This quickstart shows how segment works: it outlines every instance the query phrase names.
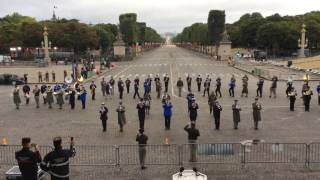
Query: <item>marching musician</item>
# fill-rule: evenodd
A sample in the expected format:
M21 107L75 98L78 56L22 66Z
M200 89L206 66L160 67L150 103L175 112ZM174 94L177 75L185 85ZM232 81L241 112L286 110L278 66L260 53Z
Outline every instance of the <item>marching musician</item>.
M222 82L221 84L221 79L219 76L216 80L216 86L215 93L218 98L218 93L221 99L222 96L221 91L221 86Z
M193 91L191 89L192 77L188 74L187 78L186 78L188 90L188 92L189 92Z
M104 132L106 132L107 128L107 123L108 117L107 113L108 115L108 108L106 107L104 101L102 104L101 102L100 112L99 110L100 115L100 119L102 123L103 131Z
M43 104L46 104L47 102L47 94L46 93L47 89L47 85L43 84L40 88L42 96L43 96Z
M131 81L128 77L125 82L126 87L127 91L127 94L129 94L130 90Z
M112 75L111 78L109 81L110 85L111 95L114 95L114 89L115 81Z
M60 88L56 93L57 104L59 105L59 109L62 109L62 107L64 103L64 99L63 98L64 92L62 88Z
M201 90L202 77L201 76L200 73L196 79L198 90L199 93Z
M305 107L305 112L309 112L310 108L310 105L311 97L313 94L312 90L311 90L310 86L306 85L304 88L302 94L303 92L303 99Z
M69 103L71 107L72 111L75 107L75 98L76 92L73 87L70 87L69 90L68 94L69 96Z
M156 80L158 81L155 81L157 96L157 98L160 99L161 92L162 88L162 85L160 80Z
M208 95L209 98L209 93L211 81L211 78L208 76L210 75L208 75L204 83L204 87L203 96L204 98L206 91Z
M31 89L29 85L27 84L25 84L22 89L26 100L26 104L28 105L30 100L30 93Z
M199 108L198 104L195 102L197 100L194 98L192 98L191 106L189 108L189 117L191 122L196 122L197 118L197 113L198 115L197 111Z
M49 105L49 109L53 108L52 107L52 103L54 102L53 95L53 91L51 87L52 86L48 86L46 93L47 95L47 101Z
M123 132L123 127L126 123L125 108L123 105L122 101L120 101L119 104L118 108L116 110L118 114L118 123L120 128L120 132Z
M294 111L294 108L296 99L297 93L294 87L291 87L290 89L290 93L289 91L288 95L290 102L290 111Z
M229 93L230 97L234 97L234 89L236 85L236 80L234 75L233 74L230 80L229 87Z
M15 106L16 104L16 109L19 109L19 107L21 103L20 95L19 90L19 88L16 84L13 92L13 99Z
M119 94L119 98L122 99L123 98L124 84L124 83L120 77L118 81L119 82L117 82Z
M33 90L34 97L36 104L36 108L39 108L39 103L40 89L39 90L38 85L35 85L34 89Z
M220 117L222 116L220 116L222 109L222 107L216 99L214 106L213 107L213 114L215 122L215 129L218 130L220 129Z
M95 100L95 91L97 87L94 82L95 81L92 81L89 88L90 88L92 96L92 100Z
M254 128L256 130L258 130L258 124L260 120L261 122L261 111L262 107L260 103L259 102L259 98L257 97L256 96L255 101L256 102L252 103L253 112Z
M103 77L100 83L101 87L102 95L105 96L106 92L106 88L107 84L104 78Z
M169 79L170 79L168 75L169 74L166 74L163 80L164 80L165 88L165 92L168 92Z
M82 103L82 109L85 109L86 105L86 100L87 92L83 86L81 86L80 99Z
M243 85L242 94L241 92L241 96L242 98L244 94L246 98L247 96L248 98L248 80L249 80L247 75L243 75L245 76L242 78Z
M239 104L238 105L238 101L237 98L234 102L233 106L232 104L233 115L234 129L236 130L238 129L238 125L240 122L240 114L241 108Z

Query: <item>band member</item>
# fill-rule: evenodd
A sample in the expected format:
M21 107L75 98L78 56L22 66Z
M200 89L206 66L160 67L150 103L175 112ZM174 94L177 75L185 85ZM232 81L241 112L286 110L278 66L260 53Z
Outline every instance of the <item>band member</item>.
M208 99L208 103L210 111L210 115L213 111L213 109L215 102L217 99L216 95L215 95L214 91L212 91Z
M261 77L260 77L257 83L257 87L256 94L257 92L257 97L260 97L261 99L262 95L264 82L264 79Z
M34 97L36 104L36 108L39 108L39 101L40 91L42 91L38 88L38 84L37 86L36 84L33 90Z
M289 79L287 83L287 87L286 92L287 97L289 97L289 93L290 93L293 87L293 80L291 79Z
M252 105L253 111L254 129L257 130L258 130L258 124L260 120L261 122L261 112L260 112L262 108L262 107L258 100L260 99L257 97L256 96L255 101Z
M134 93L133 97L135 100L136 96L140 99L139 90L139 84L136 80L134 83Z
M53 108L52 107L53 102L54 104L53 91L52 89L51 86L48 86L46 94L47 94L47 101L49 105L49 109Z
M85 109L86 107L86 99L87 93L86 89L82 86L82 88L80 94L80 99L82 103L82 109Z
M23 148L15 153L15 157L18 163L21 174L23 179L28 180L38 180L38 163L42 162L41 161L41 156L39 152L38 147L36 144L31 144L30 146L31 139L28 137L24 137L26 138L22 138L22 144ZM34 148L34 151L31 151L30 148Z
M162 97L162 104L165 104L167 102L165 101L170 101L171 98L169 94L165 92L164 93Z
M47 89L47 85L43 84L40 89L41 91L41 92L43 99L43 104L46 104L47 102L47 94L46 93Z
M120 100L118 108L116 110L118 114L118 123L120 128L120 132L123 132L123 128L126 123L125 109L125 105L124 107L123 104Z
M198 115L197 111L199 108L198 104L195 102L195 98L192 99L191 107L189 109L189 115L190 121L192 121L196 122L197 118L197 113Z
M76 90L75 92L74 88L71 87L69 90L68 95L69 93L69 103L71 107L72 111L75 107L75 102Z
M103 131L104 132L106 132L107 126L108 114L107 116L108 112L108 108L106 107L104 101L102 104L101 102L100 112L99 110L100 115L100 119L102 123Z
M111 94L111 90L112 92L111 88L112 89L110 82L107 82L106 87L106 95L107 99Z
M221 86L222 82L221 84L221 79L219 76L216 80L216 88L215 93L217 97L219 93L221 99L222 96L221 91Z
M271 96L273 95L275 99L276 97L276 93L277 85L278 77L277 76L273 76L272 81L272 83L270 89L270 94L269 98L273 97Z
M52 71L52 82L56 82L56 77L55 79L56 75L55 77L55 73L56 72Z
M155 81L156 86L157 98L160 99L162 88L161 81L159 80L157 81Z
M139 87L139 83L140 81L138 76L136 76L134 80L134 84L135 82Z
M192 77L188 74L187 78L186 78L188 90L190 93L191 89Z
M136 107L138 111L139 123L139 127L140 129L144 129L145 115L146 111L145 113L145 104L142 98L141 98L139 103L138 103Z
M294 87L291 87L291 89L289 93L288 92L288 96L290 101L290 111L294 111L294 108L297 94L296 89L295 91Z
M233 74L230 80L229 87L229 93L230 97L234 97L234 89L236 85L236 80Z
M117 85L118 85L119 97L120 99L124 99L123 98L124 84L121 78L119 78Z
M215 122L215 129L218 130L220 129L220 116L222 109L222 108L218 101L216 101L213 107L213 114Z
M145 78L145 81L143 85L144 87L144 95L145 95L150 92L151 92L150 89L150 85L147 78L146 80Z
M303 99L305 108L305 112L309 112L310 109L310 105L311 97L313 94L313 93L309 86L307 86L307 87L303 89Z
M159 74L157 74L154 79L155 82L161 81L160 80Z
M130 93L130 89L131 81L128 77L125 82L126 87L127 91L127 95L128 94Z
M201 90L201 86L202 80L200 73L196 79L197 84L198 88L198 92L202 91Z
M46 71L45 76L45 81L48 82L49 82L49 73L50 72Z
M192 103L194 99L194 94L191 92L189 92L186 97L188 104L188 108L187 106L188 112L190 112L190 110Z
M19 90L19 88L16 84L13 92L13 99L15 106L16 104L16 109L19 109L19 107L21 103L20 95Z
M38 82L41 83L42 83L42 72L40 70L38 73Z
M241 96L242 98L244 94L246 98L247 96L248 98L248 80L249 80L247 75L243 75L245 76L242 78L243 85L242 94L241 92Z
M64 82L66 78L68 73L67 72L65 69L63 72L63 76Z
M95 91L97 87L94 82L95 81L92 81L89 88L90 88L92 96L92 100L95 100L95 93L96 95Z
M144 97L145 109L146 115L148 115L150 114L151 104L151 97L149 93L145 94Z
M101 82L100 82L102 94L104 97L106 94L106 88L107 84L104 78L102 78Z
M204 89L203 96L204 98L206 91L207 93L209 98L209 93L210 89L211 79L208 77L210 76L208 76L205 81L204 84Z
M57 104L59 105L59 109L62 109L62 107L64 103L64 98L63 97L64 93L62 88L60 88L60 89L57 93L56 95L57 99Z
M69 158L73 157L75 156L74 141L72 136L71 138L70 145L70 149L63 149L62 146L62 138L60 137L55 137L53 140L54 150L50 152L44 157L43 161L40 165L41 169L47 172L51 175L51 180L69 180Z
M169 79L170 79L167 73L164 78L165 90L165 92L168 92Z
M163 104L164 115L165 121L165 128L166 130L170 130L171 118L172 114L172 110L173 106L172 106L171 102L167 101L165 102L167 103Z
M240 122L240 114L241 108L239 104L238 105L238 100L235 100L233 106L232 104L233 115L234 129L236 130L238 129L238 125Z
M179 94L179 97L181 97L181 94L183 86L184 85L182 79L181 81L181 77L180 76L177 82L177 86Z
M29 85L27 84L25 84L22 89L24 94L25 100L26 98L26 104L28 105L30 101L30 90L31 90Z
M110 85L111 95L114 95L114 91L115 79L114 81L113 76L111 76L111 79L109 81Z

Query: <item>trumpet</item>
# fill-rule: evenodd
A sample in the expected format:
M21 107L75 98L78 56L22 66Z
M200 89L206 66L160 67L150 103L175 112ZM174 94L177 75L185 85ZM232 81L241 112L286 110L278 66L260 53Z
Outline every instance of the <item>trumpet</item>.
M83 82L84 79L81 75L80 78L79 78L76 80L80 83Z

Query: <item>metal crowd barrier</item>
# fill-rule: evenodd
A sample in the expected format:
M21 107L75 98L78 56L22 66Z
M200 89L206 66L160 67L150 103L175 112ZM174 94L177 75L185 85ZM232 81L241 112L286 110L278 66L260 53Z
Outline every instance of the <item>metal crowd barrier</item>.
M270 163L285 164L304 164L308 167L312 164L320 164L320 143L312 143L308 144L304 143L258 143L254 144L226 143L211 143L207 144L187 144L177 145L173 144L167 145L146 145L146 154L145 165L166 165L183 166L191 164L226 164L241 165L257 163L258 164ZM71 159L71 166L109 166L136 165L140 165L139 156L139 145L117 145L96 146L82 145L80 146L75 146L76 152L76 156ZM21 145L0 145L0 165L16 165L15 152L21 149ZM53 149L51 146L40 146L39 149L42 157Z

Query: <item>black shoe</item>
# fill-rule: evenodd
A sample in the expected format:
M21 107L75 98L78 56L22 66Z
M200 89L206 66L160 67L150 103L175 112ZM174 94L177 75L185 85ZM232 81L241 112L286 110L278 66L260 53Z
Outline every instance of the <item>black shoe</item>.
M143 170L147 168L148 167L142 166L141 169Z

